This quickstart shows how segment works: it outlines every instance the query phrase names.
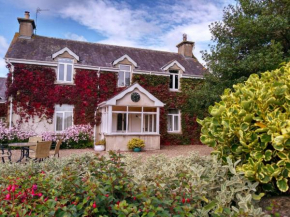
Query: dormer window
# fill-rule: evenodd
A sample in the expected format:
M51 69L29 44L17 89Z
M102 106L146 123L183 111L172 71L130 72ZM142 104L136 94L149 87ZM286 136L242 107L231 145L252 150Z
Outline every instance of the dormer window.
M57 80L58 82L67 83L72 83L73 81L73 59L63 58L59 58L58 61L58 69Z
M120 68L118 76L118 87L122 87L129 86L130 84L131 70L131 66L127 65L119 65L119 70Z
M170 84L169 86L170 90L178 90L179 88L179 71L177 70L169 70L170 76Z

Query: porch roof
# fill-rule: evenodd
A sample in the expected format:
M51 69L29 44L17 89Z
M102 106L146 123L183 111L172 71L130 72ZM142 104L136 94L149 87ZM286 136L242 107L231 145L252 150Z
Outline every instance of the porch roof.
M134 91L136 89L138 89L141 93L145 94L148 98L154 102L154 106L157 107L164 107L165 104L158 99L144 88L136 82L119 93L113 97L99 104L98 106L101 107L112 105L117 105L117 100L119 100L121 99L127 94Z

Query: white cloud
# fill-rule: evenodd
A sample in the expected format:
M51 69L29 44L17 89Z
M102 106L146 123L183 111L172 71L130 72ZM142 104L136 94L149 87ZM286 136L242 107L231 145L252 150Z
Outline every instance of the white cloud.
M0 57L4 57L5 54L9 46L8 42L7 41L4 37L0 35ZM8 72L8 69L6 68L6 64L3 58L1 58L0 61L0 77L6 77Z
M65 38L68 39L80 41L84 41L87 42L87 40L84 36L75 34L76 33L72 33L68 32L69 33L65 33Z
M222 19L223 7L229 4L234 4L234 0L189 0L185 1L181 0L168 0L156 1L153 5L151 1L128 1L104 0L85 0L81 1L77 0L52 0L48 1L44 0L21 0L23 4L16 3L24 6L33 12L38 7L51 10L47 13L43 13L43 16L56 16L65 19L70 19L90 29L94 30L97 34L101 34L105 39L97 42L125 46L130 46L164 50L177 52L176 46L182 39L182 34L187 32L188 40L194 41L196 45L194 53L202 63L200 51L206 49L210 41L211 36L208 25L213 22ZM69 39L86 41L86 38L75 31L72 33L68 33L64 36Z

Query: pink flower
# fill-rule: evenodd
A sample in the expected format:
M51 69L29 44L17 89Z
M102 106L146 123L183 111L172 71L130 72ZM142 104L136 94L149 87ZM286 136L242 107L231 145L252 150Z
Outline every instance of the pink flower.
M5 200L10 200L11 199L11 195L9 194L8 193L5 197Z

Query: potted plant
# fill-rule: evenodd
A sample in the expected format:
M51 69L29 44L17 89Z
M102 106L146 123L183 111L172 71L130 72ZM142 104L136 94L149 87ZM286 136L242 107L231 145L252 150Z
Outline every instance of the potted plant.
M141 148L145 147L145 145L144 140L137 138L131 138L133 139L129 140L127 146L129 150L133 150L135 152L140 152L141 150Z
M94 150L98 152L106 150L105 149L106 142L105 139L103 139L95 143L94 148Z

